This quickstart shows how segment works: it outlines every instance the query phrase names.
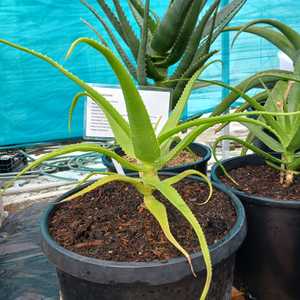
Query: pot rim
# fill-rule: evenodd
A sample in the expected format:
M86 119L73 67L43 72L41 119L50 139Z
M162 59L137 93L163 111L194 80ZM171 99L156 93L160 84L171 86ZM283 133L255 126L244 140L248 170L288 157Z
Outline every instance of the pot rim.
M211 180L224 187L244 200L250 203L254 203L262 206L266 206L282 208L300 208L300 201L294 200L286 200L284 199L280 200L276 200L272 198L254 195L236 189L223 183L217 174L220 170L220 166L216 163L211 167ZM241 160L249 159L249 161L255 159L261 161L261 164L264 164L264 160L256 154L250 154L243 156L238 156L222 160L220 161L224 166L229 163L234 161ZM241 166L246 165L246 163L241 163Z
M75 188L61 196L53 203L48 206L42 217L41 222L42 248L43 252L47 255L49 260L56 265L57 268L70 274L76 277L80 277L91 281L105 283L111 282L116 280L120 283L143 282L150 284L156 284L169 283L191 274L190 268L185 257L179 257L173 258L167 261L139 262L120 262L103 260L84 256L68 250L58 244L50 235L48 228L48 220L56 207L55 203L59 202L71 194L81 189L86 185L90 184L90 182L78 188ZM235 210L237 218L233 226L223 238L214 244L209 246L213 265L215 265L235 253L242 243L246 235L246 221L244 208L237 196L220 185L215 183L212 183L215 188L228 195L229 198ZM203 256L201 252L191 254L195 271L200 272L206 268L203 260ZM72 270L72 263L83 263L87 268L79 272ZM203 181L200 177L190 176L189 179ZM94 274L92 270L101 269L102 274ZM163 175L175 175L174 173L166 172L159 172ZM128 280L125 275L132 274Z

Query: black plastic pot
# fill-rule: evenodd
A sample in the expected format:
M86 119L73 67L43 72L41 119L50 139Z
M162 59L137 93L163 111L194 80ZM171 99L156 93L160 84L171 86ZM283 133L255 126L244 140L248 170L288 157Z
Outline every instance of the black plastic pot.
M202 290L206 274L202 253L196 253L192 255L193 262L198 278L193 277L185 258L181 257L162 262L157 261L148 263L137 262L137 263L106 261L85 257L69 251L60 246L53 240L48 231L48 220L59 205L51 204L48 208L41 221L42 249L50 261L56 266L63 300L126 300L184 300L198 300ZM224 238L210 247L213 265L213 282L207 299L214 300L230 300L234 265L235 253L245 238L246 230L245 213L242 205L236 196L228 192L222 187L215 185L217 189L227 193L236 211L237 220L234 226ZM74 193L79 189L74 189L56 200L59 201ZM167 176L171 173L161 173ZM197 176L192 178L199 180Z
M192 163L184 164L179 166L163 168L162 171L165 172L180 173L186 170L193 169L194 169L201 172L204 174L208 173L207 172L207 164L211 157L211 151L209 147L205 145L197 143L192 143L189 147L194 153L200 155L201 159ZM116 170L114 166L110 157L106 156L102 156L102 160L103 164L107 167L108 171L112 172L116 172ZM124 153L120 147L117 147L115 150L116 153L120 155L124 155ZM123 169L126 174L132 173L134 171L127 169Z
M300 287L299 283L300 269L300 201L291 201L285 200L279 201L251 195L226 186L227 190L231 191L239 197L245 208L248 227L248 232L245 241L237 254L236 273L235 280L238 286L246 288L253 297L252 299L265 300L295 300L300 299ZM261 165L265 162L255 154L242 157L238 157L225 160L222 163L226 170L230 170L247 165ZM220 180L221 169L216 165L214 165L211 172L211 177L213 181L225 186Z

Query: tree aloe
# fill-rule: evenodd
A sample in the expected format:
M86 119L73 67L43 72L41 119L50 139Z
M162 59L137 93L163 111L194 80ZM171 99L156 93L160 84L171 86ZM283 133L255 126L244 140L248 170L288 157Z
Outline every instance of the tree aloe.
M238 121L264 127L269 128L264 122L244 117L257 113L246 112L208 118L201 118L179 124L180 117L195 83L199 75L209 64L202 67L195 72L188 82L177 104L159 134L156 134L140 95L130 75L122 64L108 48L89 38L78 38L71 46L66 57L69 57L77 45L83 43L87 44L102 54L114 71L120 83L126 104L128 116L128 122L124 119L106 98L89 85L48 56L5 40L0 39L1 43L32 55L46 62L51 65L80 87L83 91L74 96L70 111L70 122L73 110L81 97L88 96L102 109L111 127L117 142L122 148L126 154L136 159L137 163L132 163L110 150L95 144L79 144L66 146L41 157L24 169L17 177L36 167L49 159L65 154L78 151L95 152L104 154L113 158L125 167L139 172L139 178L128 177L124 175L108 173L83 190L66 199L71 200L111 181L124 181L134 185L144 198L144 205L149 210L160 225L162 230L168 239L187 259L194 273L190 256L177 241L170 230L166 208L154 195L155 190L160 191L165 197L188 221L197 235L207 269L207 279L200 299L206 299L212 277L212 266L208 248L203 231L198 221L186 203L172 185L190 175L199 175L207 182L210 190L209 198L212 194L212 186L207 177L193 169L163 180L158 177L158 170L187 146L205 130L216 124L232 121ZM188 129L190 130L186 135L174 148L170 149L171 144L179 133ZM274 113L262 111L262 115L270 116ZM95 174L93 173L87 176L86 180ZM285 113L277 113L279 117ZM210 199L204 199L204 204ZM247 96L242 95L247 100Z
M217 51L211 50L211 46L225 27L241 8L247 0L234 0L220 11L219 8L221 0L214 0L205 13L206 0L171 0L162 20L150 10L150 0L146 0L144 4L141 0L128 0L127 3L141 33L141 38L137 37L127 18L127 8L118 0L114 0L112 5L108 5L106 0L97 0L102 12L107 16L114 30L112 30L110 24L85 0L80 1L92 12L102 25L110 38L128 70L140 85L150 85L149 80L154 80L155 85L173 88L172 99L172 108L176 105L188 81L196 71L208 61ZM124 49L114 32L117 32L128 49ZM100 39L104 40L101 34L91 25L85 21L97 34ZM128 57L128 51L134 59L132 60Z

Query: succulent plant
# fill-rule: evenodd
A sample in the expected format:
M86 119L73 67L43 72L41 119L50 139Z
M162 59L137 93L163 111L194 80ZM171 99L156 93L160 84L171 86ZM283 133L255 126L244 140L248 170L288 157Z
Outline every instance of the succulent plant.
M263 111L270 112L275 114L284 112L289 114L283 116L274 116L262 115L258 117L258 120L264 123L268 127L263 127L252 124L245 124L248 128L250 132L245 141L229 136L223 136L215 142L217 143L223 140L233 140L243 145L244 149L242 153L245 153L249 149L264 157L269 164L281 171L281 183L287 187L293 183L294 175L299 173L300 167L300 160L299 156L300 144L300 81L300 34L290 27L280 21L269 19L259 19L250 22L243 26L231 27L224 29L238 32L233 41L234 42L242 32L246 32L254 34L265 39L270 42L289 57L293 61L294 71L275 70L271 70L260 72L248 78L238 85L220 105L216 109L214 114L219 114L225 110L244 93L259 87L259 91L248 101L237 108L237 112L243 112L250 108L259 111ZM251 144L254 138L258 138L261 141L270 149L280 155L280 158L275 157ZM266 24L272 27L258 27L257 24Z
M86 0L80 1L95 15L107 33L128 70L140 85L149 85L154 81L154 85L171 88L172 92L171 106L174 108L188 81L198 69L219 51L210 49L213 43L223 30L245 3L247 0L234 0L220 10L220 0L216 0L204 11L207 6L207 0L172 0L161 20L150 8L150 0L146 0L144 4L141 0L127 0L128 5L141 33L141 38L137 37L135 30L130 24L125 6L118 0L113 0L113 5L108 5L106 0L97 0L101 10L109 20L111 25ZM84 20L95 32L103 43L104 37L90 23ZM119 42L115 32L122 38L124 43Z

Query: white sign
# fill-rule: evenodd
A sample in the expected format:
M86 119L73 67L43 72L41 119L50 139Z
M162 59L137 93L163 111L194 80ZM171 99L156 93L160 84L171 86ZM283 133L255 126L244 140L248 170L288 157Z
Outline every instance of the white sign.
M151 121L154 126L158 123L157 130L161 130L168 118L170 101L170 91L165 89L163 90L139 89L139 92L143 100L150 117ZM104 114L97 104L87 97L85 109L85 138L114 138L113 134L108 122ZM106 98L126 120L128 120L126 110L125 101L120 87L109 87L92 84L90 85Z
M279 68L282 70L293 71L294 69L293 62L285 53L280 51L278 54L279 62Z

